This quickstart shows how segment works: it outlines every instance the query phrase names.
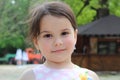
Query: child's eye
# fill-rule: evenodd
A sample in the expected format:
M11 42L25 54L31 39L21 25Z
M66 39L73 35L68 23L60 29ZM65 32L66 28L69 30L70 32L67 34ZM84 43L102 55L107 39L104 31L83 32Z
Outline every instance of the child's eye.
M64 35L68 35L70 33L68 32L62 32L63 37Z
M53 36L50 34L46 34L42 37L47 38L51 38Z

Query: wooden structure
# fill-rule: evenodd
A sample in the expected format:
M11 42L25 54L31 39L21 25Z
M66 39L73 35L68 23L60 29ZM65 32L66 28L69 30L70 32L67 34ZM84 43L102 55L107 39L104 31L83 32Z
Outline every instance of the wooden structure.
M83 67L85 67L89 69L95 70L106 71L120 71L120 18L115 16L109 16L102 18L89 24L82 27L78 28L79 33L78 34L78 39L76 47L77 48L75 53L74 53L72 58L73 62Z
M78 65L82 67L84 67L92 70L99 71L120 71L120 54L119 56L117 55L74 55L72 58L73 62Z

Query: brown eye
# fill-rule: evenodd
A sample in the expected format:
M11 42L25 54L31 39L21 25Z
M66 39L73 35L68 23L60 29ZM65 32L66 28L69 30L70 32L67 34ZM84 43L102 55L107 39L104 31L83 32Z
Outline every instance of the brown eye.
M47 38L51 38L53 36L50 34L46 34L42 37Z
M62 32L63 37L64 35L68 35L70 33L68 32Z

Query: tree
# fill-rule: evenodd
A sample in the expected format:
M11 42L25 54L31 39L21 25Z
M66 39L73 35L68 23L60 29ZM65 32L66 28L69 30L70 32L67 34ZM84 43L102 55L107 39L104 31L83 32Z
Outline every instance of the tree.
M108 13L104 13L104 9L106 11L108 10L110 15L115 15L120 17L120 4L119 6L120 0L61 0L69 4L72 8L76 16L77 22L79 26L82 25L86 24L100 18L100 15L98 17L98 12L99 10L101 15L102 12L103 14L107 14Z
M4 0L0 0L0 48L7 50L6 49L9 51L9 49L14 48L24 48L25 44L24 38L25 40L27 27L24 23L28 13L29 4L30 0L6 0L8 1Z

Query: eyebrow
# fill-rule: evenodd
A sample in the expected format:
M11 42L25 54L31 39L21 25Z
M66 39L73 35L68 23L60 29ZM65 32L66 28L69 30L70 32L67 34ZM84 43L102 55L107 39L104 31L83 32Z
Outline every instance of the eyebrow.
M45 33L50 33L50 31L44 31L40 32L40 34ZM64 28L66 29L60 30L62 31L71 30L68 28Z
M64 29L61 31L71 30L68 28Z
M45 33L49 33L49 31L44 31L40 32L40 34Z

